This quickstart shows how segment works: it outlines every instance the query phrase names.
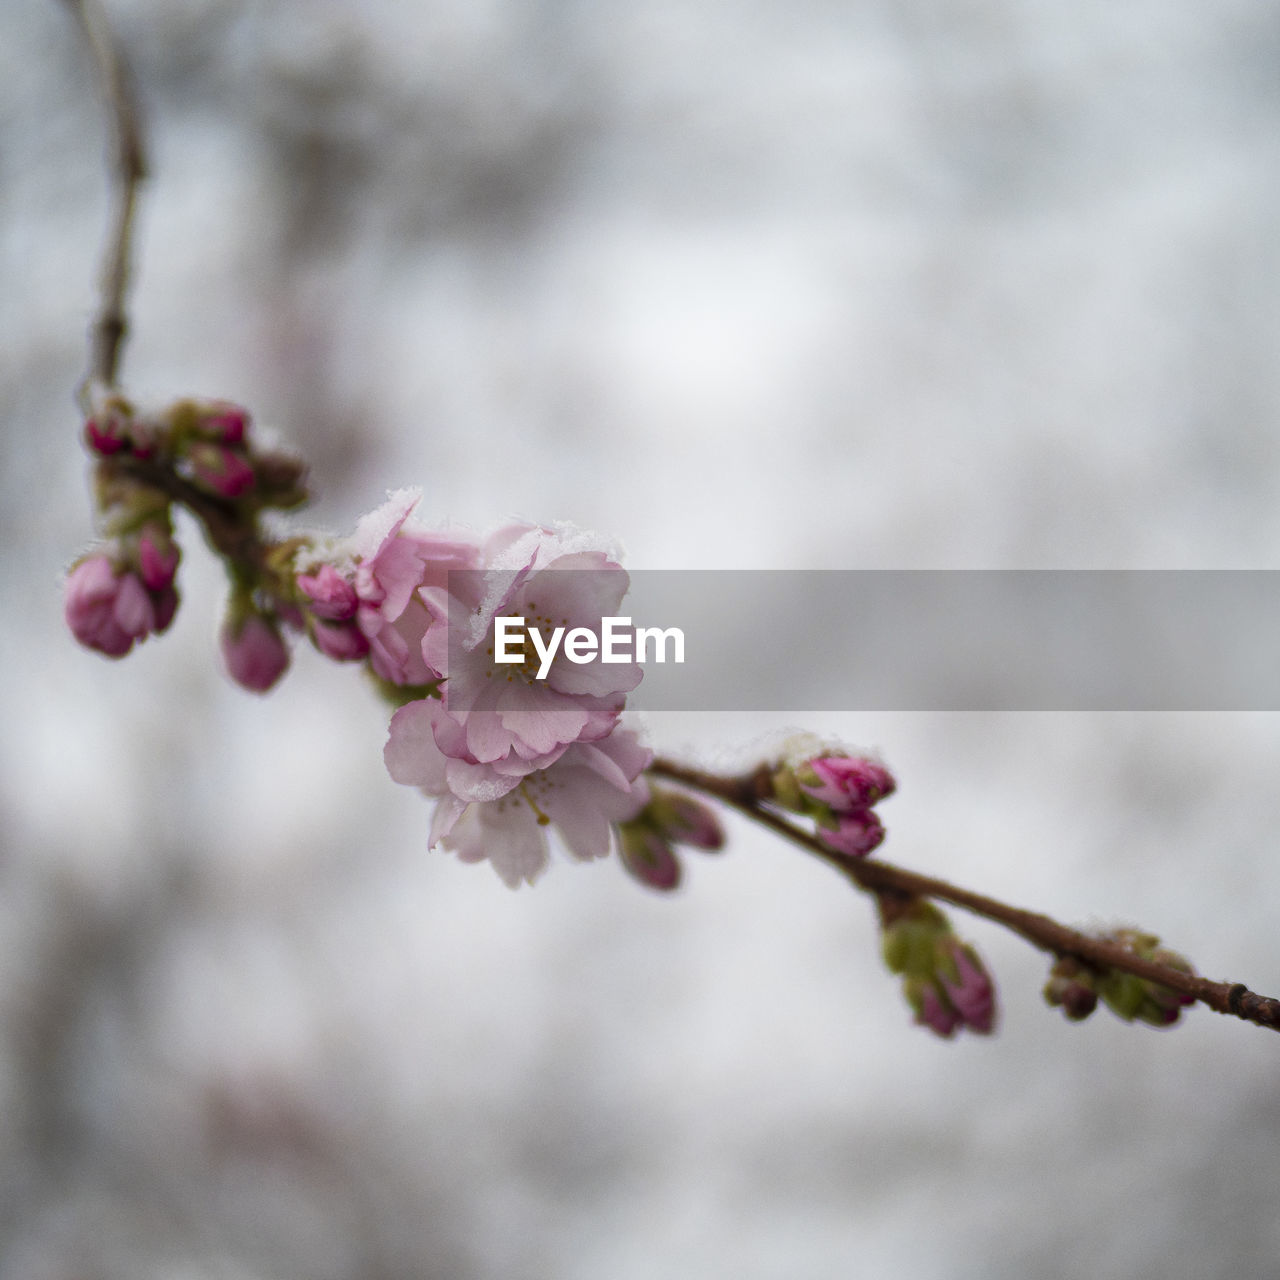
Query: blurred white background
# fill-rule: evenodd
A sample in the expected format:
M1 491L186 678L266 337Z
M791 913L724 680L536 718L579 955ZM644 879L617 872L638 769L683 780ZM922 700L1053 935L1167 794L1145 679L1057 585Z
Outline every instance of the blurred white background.
M233 689L216 665L221 572L187 526L182 609L171 633L115 665L77 648L62 629L60 575L92 533L74 404L104 225L103 131L86 59L62 5L8 2L0 15L0 505L5 593L0 874L0 1275L5 1280L267 1277L828 1280L831 1276L1195 1278L1280 1274L1280 1040L1199 1009L1168 1033L1097 1016L1073 1027L1039 1001L1046 960L997 930L955 915L1000 977L1004 1022L994 1039L943 1043L910 1024L865 904L823 867L733 821L727 855L693 862L676 898L647 894L613 864L555 865L536 889L510 893L491 872L426 850L428 804L384 775L385 714L356 675L300 650L287 683L263 700ZM801 0L785 5L656 1L112 0L151 125L154 178L146 190L125 384L143 401L198 394L236 398L309 456L320 497L306 521L343 533L390 488L422 484L426 518L571 520L621 538L633 568L1275 568L1280 529L1280 10L1257 1L1049 4L1039 0ZM882 751L900 778L883 855L1079 923L1141 922L1213 975L1279 993L1276 715L830 715L804 725ZM785 718L663 715L649 725L655 746L709 764L750 762Z

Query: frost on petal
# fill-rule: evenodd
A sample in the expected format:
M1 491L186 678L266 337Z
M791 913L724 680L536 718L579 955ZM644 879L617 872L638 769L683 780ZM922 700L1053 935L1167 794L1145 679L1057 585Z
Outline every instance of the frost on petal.
M363 560L373 559L384 545L397 534L421 499L421 489L407 488L389 493L387 502L374 511L367 514L360 519L350 543L350 549L353 555Z
M382 594L381 609L384 617L391 622L398 619L422 582L424 561L421 550L412 539L397 538L388 541L378 555L376 561L376 573Z
M520 775L500 775L488 764L457 759L448 759L446 763L446 784L450 794L465 801L485 803L498 800L512 790L520 782Z
M409 517L419 498L416 491L404 490L392 495L385 505L361 519L347 551L355 563L353 587L357 600L355 618L370 647L370 664L378 677L398 685L426 683L443 675L424 659L424 642L432 617L423 591L440 589L455 569L473 567L480 551L473 539L433 533L409 522Z

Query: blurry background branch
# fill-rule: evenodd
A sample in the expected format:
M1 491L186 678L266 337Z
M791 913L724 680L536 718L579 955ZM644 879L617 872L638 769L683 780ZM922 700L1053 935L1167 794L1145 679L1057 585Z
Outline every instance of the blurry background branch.
M138 186L148 174L142 122L127 57L98 0L64 0L82 29L92 60L112 133L110 152L111 202L108 233L103 253L100 303L90 331L89 366L81 392L82 402L93 381L110 388L116 382L122 345L128 333L127 297L131 270L131 246Z

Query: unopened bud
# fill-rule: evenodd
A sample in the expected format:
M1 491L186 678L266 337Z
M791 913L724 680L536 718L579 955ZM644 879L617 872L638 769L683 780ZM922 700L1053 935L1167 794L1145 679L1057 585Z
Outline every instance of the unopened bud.
M994 984L974 949L951 937L942 951L938 967L938 976L946 997L961 1019L970 1029L980 1034L989 1034L994 1030L996 1012Z
M171 584L154 593L152 597L155 613L155 622L154 629L156 633L162 633L168 629L175 615L179 602L179 594Z
M353 622L341 623L330 623L318 619L314 622L311 634L317 649L327 657L336 661L353 661L363 659L370 652L370 641Z
M642 821L631 821L618 826L620 858L625 868L633 877L649 887L669 892L678 886L681 874L680 864L669 842L650 826Z
M241 496L256 484L255 472L245 457L237 449L208 442L196 442L190 447L189 456L194 478L201 486L221 497L231 499Z
M723 848L725 838L723 829L714 811L706 804L688 793L656 788L651 789L651 799L643 814L655 829L668 840L707 851L717 851Z
M1050 1005L1061 1008L1065 1016L1071 1021L1081 1021L1090 1016L1097 1007L1098 995L1092 984L1094 977L1075 957L1065 956L1058 959L1051 969L1049 978L1043 990L1043 996Z
M255 455L254 464L258 486L264 498L271 506L281 509L288 509L302 504L308 500L310 495L305 483L307 472L306 464L294 455L280 451L270 451Z
M208 404L200 416L198 430L208 438L224 445L238 445L244 443L250 420L247 410L229 401L213 401Z
M103 553L83 559L66 577L64 611L67 625L80 643L113 658L123 657L132 647L138 634L129 625L130 606L128 602L120 609L120 595L126 576L117 574L109 557ZM137 578L127 575L140 588Z
M873 760L836 754L817 757L802 764L795 772L797 784L809 797L838 814L866 809L894 792L896 785L894 778L884 766Z
M904 993L908 1003L914 1012L916 1023L927 1027L941 1038L949 1039L962 1024L962 1019L933 981L925 978L909 978L904 984Z
M289 652L274 621L255 611L249 611L239 618L229 617L222 627L220 641L223 655L229 675L243 687L253 692L266 692L276 683L289 664Z
M149 591L159 592L171 586L174 580L179 560L179 551L168 531L162 524L154 523L145 527L138 539L138 560L141 577Z
M877 815L868 808L834 814L835 826L829 826L820 821L816 832L821 841L836 852L855 858L865 857L884 841L885 830Z
M91 450L103 456L111 456L126 449L129 441L124 433L124 425L118 418L108 417L103 420L92 418L88 419L85 425L85 440Z
M882 945L885 962L891 972L907 976L932 975L935 966L939 939L951 935L950 923L942 911L925 899L915 898L905 908L897 909L884 925ZM887 904L882 903L882 912Z
M345 578L331 564L322 564L314 574L299 574L296 580L298 588L310 600L310 610L317 618L329 621L346 621L355 617L358 599L354 585Z

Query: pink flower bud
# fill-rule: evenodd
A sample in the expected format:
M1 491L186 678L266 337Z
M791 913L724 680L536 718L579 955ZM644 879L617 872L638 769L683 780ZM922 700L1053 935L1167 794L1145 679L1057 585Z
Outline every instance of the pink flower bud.
M88 419L85 425L85 434L86 442L93 451L103 456L111 456L127 448L128 440L122 432L122 424L118 418L110 416L101 422L94 418Z
M118 578L118 587L113 609L115 619L125 633L136 639L142 638L155 628L156 619L154 605L142 581L135 574L127 573Z
M932 982L927 980L915 980L907 983L907 999L915 1010L917 1024L926 1026L941 1038L950 1038L962 1024L961 1017Z
M680 864L670 844L655 830L643 822L629 822L619 826L619 845L621 860L626 870L635 878L649 887L664 891L674 890L679 884L681 872Z
M333 621L346 621L355 617L358 600L354 585L346 580L332 565L324 563L314 575L298 575L297 586L311 600L311 611L317 618Z
M209 490L225 498L237 498L254 486L256 479L253 469L245 457L235 449L211 443L200 442L191 446L190 457L196 480Z
M171 586L174 580L179 559L179 552L166 530L149 525L141 534L138 545L138 557L142 580L149 591L159 593Z
M237 445L243 443L249 426L249 414L245 409L230 402L216 401L211 404L201 420L201 427L210 438L227 445Z
M336 661L351 661L363 659L370 651L369 640L354 623L338 624L317 620L312 631L312 637L317 649L326 656Z
M714 811L707 805L693 796L682 792L655 789L646 812L649 821L659 833L674 843L687 845L707 851L717 851L723 848L725 839L723 829Z
M869 809L861 809L836 814L838 824L834 829L818 825L817 836L836 852L856 858L864 857L873 851L885 838L885 830L878 817Z
M87 558L74 567L66 578L64 612L68 626L80 643L111 657L121 657L129 652L138 633L122 624L116 608L125 576L117 576L109 556L99 554ZM131 622L129 601L124 610L126 620ZM130 575L126 576L141 588L141 583Z
M168 629L176 613L179 601L178 592L171 584L152 595L155 614L154 632L162 633Z
M948 953L939 967L939 976L945 995L963 1022L979 1034L990 1034L995 1024L995 991L990 978L972 949L952 938L948 940Z
M240 686L255 692L266 692L273 686L287 668L289 661L288 650L274 622L260 613L250 612L239 621L229 618L223 625L220 642L228 673Z
M864 809L893 793L897 785L890 772L874 760L837 756L820 757L810 760L796 770L796 780L805 793L838 814Z
M1098 1005L1098 993L1093 987L1097 977L1073 956L1062 956L1055 961L1042 994L1048 1005L1061 1007L1064 1014L1069 1020L1080 1021L1090 1016Z

